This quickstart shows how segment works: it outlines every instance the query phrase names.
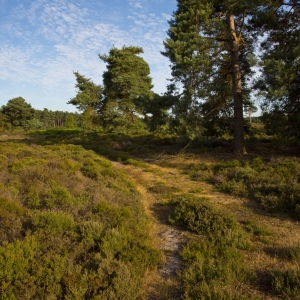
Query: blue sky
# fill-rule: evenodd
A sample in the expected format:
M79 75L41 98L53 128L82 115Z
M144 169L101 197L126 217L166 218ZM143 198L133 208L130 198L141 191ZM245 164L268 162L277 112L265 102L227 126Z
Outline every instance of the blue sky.
M149 63L155 92L160 93L165 91L168 77L170 78L169 60L161 55L160 51L164 50L163 42L167 36L168 24L172 14L176 9L176 0L65 0L0 0L0 106L6 104L8 100L20 96L37 109L47 108L52 110L75 111L75 107L66 103L76 95L74 70L86 76L98 84L102 84L102 75L106 68L104 63L98 58L98 54L108 54L109 50L114 46L118 48L131 45L142 47L144 51L143 58Z

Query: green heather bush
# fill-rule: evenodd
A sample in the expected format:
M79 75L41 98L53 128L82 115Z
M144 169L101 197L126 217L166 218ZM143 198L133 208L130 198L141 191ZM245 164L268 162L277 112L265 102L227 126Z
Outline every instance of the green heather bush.
M134 184L122 173L114 168L110 162L90 151L85 150L80 146L66 145L40 146L6 142L1 144L0 153L0 273L0 299L26 299L142 299L144 295L143 280L146 270L155 268L160 260L160 252L154 248L150 238L148 220Z
M102 222L96 221L85 221L78 225L78 229L79 235L82 240L86 240L87 242L91 241L95 242L99 242L100 241L102 236L102 232L104 231L104 226Z
M26 214L26 210L14 202L4 198L0 198L0 213L1 211L0 218L0 245L5 241L12 242L23 237L23 230L22 219Z
M250 197L257 200L265 210L272 212L287 212L300 219L300 162L296 159L290 159L274 161L265 161L261 158L257 157L250 162L234 160L225 162L221 162L211 165L200 164L199 166L191 165L187 172L192 179L201 180L208 180L215 184L220 190L241 197Z
M100 167L97 163L93 162L95 161L91 159L87 159L83 162L83 166L80 169L81 172L86 176L90 178L95 180L99 180L101 178Z
M173 224L177 224L184 225L190 230L200 234L223 233L230 229L234 229L238 226L232 217L220 211L215 208L204 198L197 198L190 195L182 195L175 198L178 204L175 209L173 213L169 218L169 221Z
M299 299L300 297L300 271L298 270L280 270L276 271L272 271L270 276L272 291L274 293L283 299Z
M59 211L39 211L41 212L34 213L32 222L35 230L41 229L45 229L48 231L55 233L60 233L66 231L70 231L74 230L75 226L75 224L73 216L65 212Z
M60 208L62 209L67 208L73 205L75 201L74 201L72 196L67 188L55 182L51 182L49 187L45 192L44 200L45 204L46 207L51 209L56 208Z
M248 276L243 259L243 255L235 247L225 247L221 246L213 239L209 240L203 239L190 243L181 253L182 258L187 262L188 266L182 275L182 279L185 287L185 299L247 299L246 297L231 291L226 291L226 287L246 280Z
M193 239L182 251L181 255L187 266L181 275L184 284L184 299L249 299L249 297L241 294L237 294L234 289L230 290L229 286L233 286L244 281L249 280L250 276L247 272L241 250L250 249L251 245L248 236L244 233L236 220L230 214L223 210L222 211L211 204L206 199L184 194L176 197L173 201L176 205L173 212L169 217L170 223L184 226L188 229L201 235L201 237Z
M4 242L0 248L0 264L1 292L0 299L18 299L18 295L22 297L22 291L26 289L26 284L31 285L35 283L31 281L30 271L33 265L34 258L38 245L38 243L35 238L32 236L22 240L18 240L13 243Z

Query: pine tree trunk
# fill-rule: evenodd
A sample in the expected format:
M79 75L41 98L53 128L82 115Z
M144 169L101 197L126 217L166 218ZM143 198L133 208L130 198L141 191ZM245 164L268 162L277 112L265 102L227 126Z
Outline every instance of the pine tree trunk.
M239 58L239 43L240 37L236 35L235 21L233 15L228 15L228 29L231 36L229 41L231 54L231 62L232 84L232 90L234 101L234 153L238 155L246 154L246 150L244 146L244 129L243 110L242 87L241 72Z

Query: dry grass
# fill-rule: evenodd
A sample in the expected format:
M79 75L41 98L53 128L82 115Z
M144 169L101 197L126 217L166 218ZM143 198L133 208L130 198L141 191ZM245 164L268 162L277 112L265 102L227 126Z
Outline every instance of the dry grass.
M193 182L186 176L182 175L181 185L179 187L187 192L194 187L200 186L203 191L199 194L208 198L219 207L226 207L234 214L241 224L251 221L256 222L263 229L267 230L271 235L259 237L254 234L251 235L251 240L253 244L253 249L246 252L246 264L248 268L258 275L258 282L251 286L251 293L263 299L277 299L276 296L269 294L270 287L264 286L264 275L275 270L300 270L299 260L283 259L282 254L283 250L294 248L298 248L300 244L300 223L283 214L270 214L260 208L257 203L248 199L241 198L218 192L213 185L203 182ZM232 154L227 155L223 153L215 155L209 154L203 155L189 155L169 158L166 156L158 164L172 166L165 172L178 172L179 170L184 173L185 169L192 164L199 164L204 163L208 165L217 162L221 158L224 160L232 160ZM248 290L249 286L240 287ZM281 154L278 159L282 158Z
M141 168L130 166L121 166L125 171L137 184L143 188L143 194L146 205L154 217L155 226L153 232L154 236L158 236L164 226L166 226L166 217L170 211L169 207L161 206L164 202L160 196L149 193L149 187L153 186L159 182L163 182L165 185L175 187L183 193L192 193L199 196L208 198L216 207L229 209L246 231L246 223L253 222L259 226L264 231L269 233L260 235L249 233L253 246L252 250L244 251L245 259L245 265L257 277L250 283L241 283L237 286L232 286L231 289L237 289L247 295L261 299L279 299L276 295L272 294L264 277L275 270L300 270L298 261L287 259L283 259L283 251L300 245L300 226L299 222L292 220L288 216L279 214L275 215L262 210L257 203L248 199L233 196L219 192L214 186L206 182L192 181L185 171L192 164L212 164L221 160L230 160L234 157L231 154L221 153L214 154L209 153L199 155L193 154L189 154L177 156L164 155L154 162L151 163L151 168L158 168L161 173L151 173L143 171ZM150 277L153 282L150 286L150 291L157 290L159 285L166 290L170 289L174 283L167 284L165 278L156 274ZM151 299L171 299L166 296L159 298L148 298ZM186 235L185 240L191 238L191 235ZM173 299L179 299L177 294ZM158 244L163 242L157 240Z
M218 191L215 186L206 181L200 180L192 180L187 171L193 164L197 166L201 164L211 165L219 162L232 160L236 158L228 149L222 148L189 150L178 155L180 149L165 151L166 147L153 151L150 161L147 157L147 153L141 154L135 149L133 153L137 154L132 164L113 163L116 169L122 169L134 182L143 199L143 203L146 208L151 226L151 236L155 243L164 253L164 260L156 272L148 272L145 282L148 289L149 299L182 299L184 288L176 270L167 271L171 263L177 264L180 273L184 266L178 257L179 252L189 239L198 239L195 235L180 228L171 226L168 222L168 216L172 210L172 206L165 205L171 202L175 194L191 194L196 196L208 198L211 203L220 209L226 209L230 211L248 234L253 246L250 250L243 250L244 260L249 272L253 274L253 278L246 282L239 282L225 288L233 293L237 291L245 295L246 299L293 299L286 296L276 296L271 290L268 279L274 270L296 270L300 271L300 267L297 259L297 250L300 244L300 223L283 214L271 214L261 209L257 203L249 199L234 196ZM280 146L274 150L270 144L254 144L249 147L251 154L243 159L250 160L259 155L267 160L284 158L286 154L295 155L297 149ZM84 147L101 151L102 144L96 140L89 144L86 139ZM132 154L113 152L113 157L119 158L124 155L124 161ZM166 188L157 193L151 192L151 188L155 187L159 184ZM110 156L110 149L105 149L107 156ZM122 146L120 141L113 141L112 146L117 143ZM124 151L123 145L119 151ZM173 190L167 188L172 186ZM80 145L80 139L77 140Z

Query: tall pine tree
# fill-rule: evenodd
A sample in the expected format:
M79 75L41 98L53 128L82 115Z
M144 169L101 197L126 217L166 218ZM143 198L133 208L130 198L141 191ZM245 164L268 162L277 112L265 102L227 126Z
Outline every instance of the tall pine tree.
M122 49L114 48L110 50L109 55L99 55L100 59L107 63L107 71L103 73L104 93L104 100L101 109L101 115L104 121L105 127L111 130L126 133L136 133L145 128L145 125L142 121L139 115L143 113L143 109L137 102L142 97L152 97L152 80L150 76L150 69L148 64L139 54L143 53L143 49L138 47L131 46L127 47L124 46Z
M300 5L299 1L289 0L275 5L264 11L260 11L253 23L253 25L260 28L264 38L261 47L261 76L257 82L256 86L259 90L258 94L262 100L263 119L266 126L267 132L277 135L281 137L300 140Z
M164 43L166 51L162 53L171 60L173 81L182 83L183 92L181 98L183 104L180 111L188 112L199 111L193 114L203 117L209 115L214 111L227 106L233 99L234 121L234 153L241 155L246 153L244 145L243 102L243 96L248 97L247 79L251 74L250 66L247 54L253 52L253 46L250 35L246 36L244 31L253 9L259 4L254 1L242 1L196 0L178 0L178 7L170 23L169 36ZM206 107L212 110L206 112L201 109L203 101Z

